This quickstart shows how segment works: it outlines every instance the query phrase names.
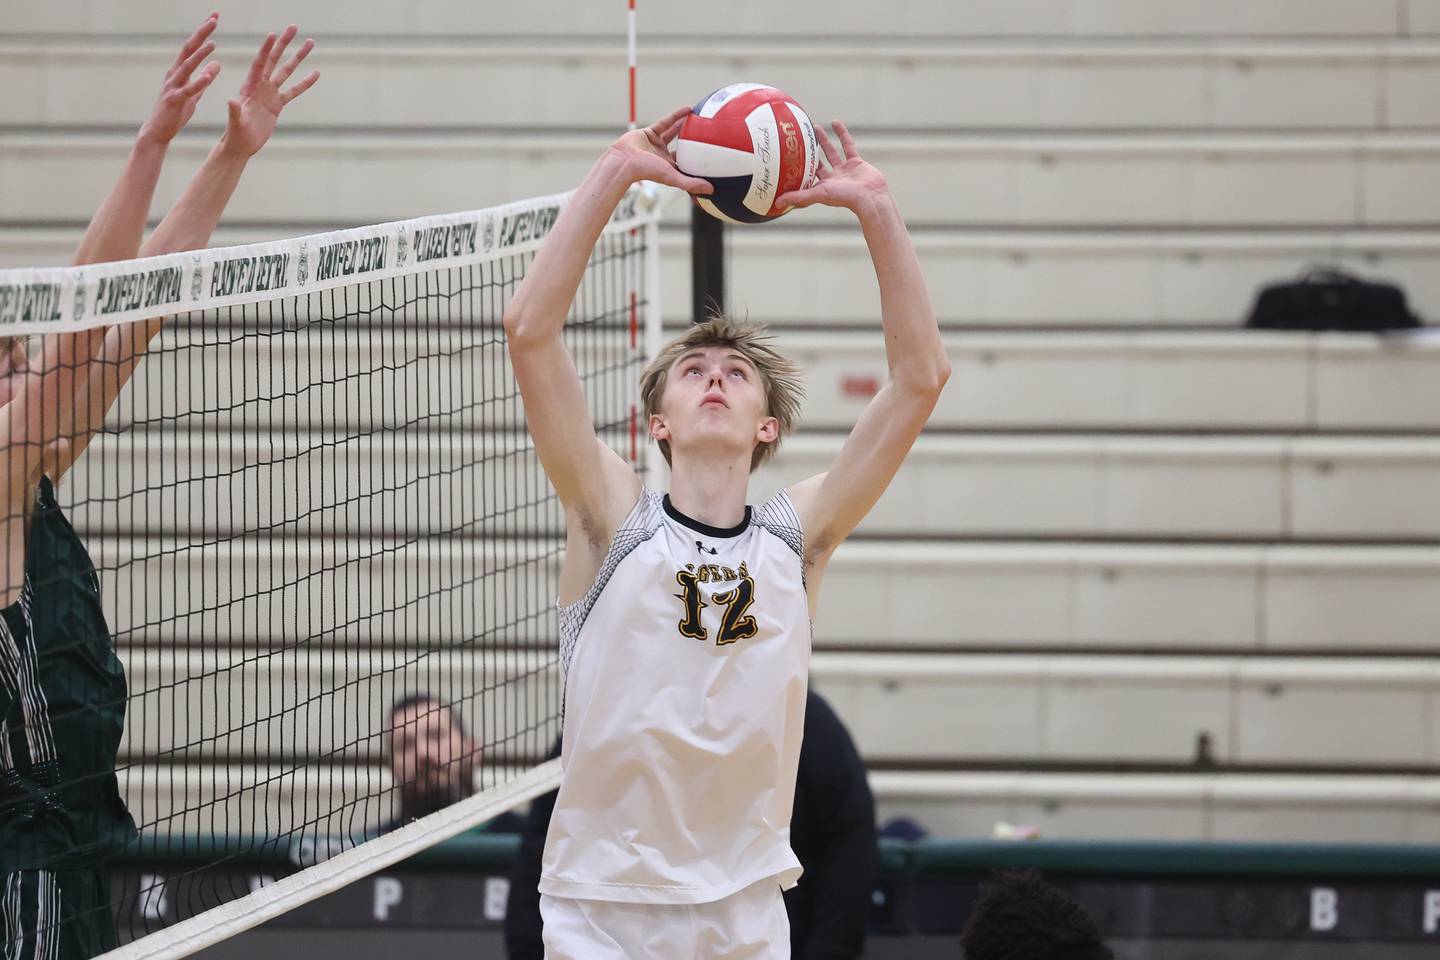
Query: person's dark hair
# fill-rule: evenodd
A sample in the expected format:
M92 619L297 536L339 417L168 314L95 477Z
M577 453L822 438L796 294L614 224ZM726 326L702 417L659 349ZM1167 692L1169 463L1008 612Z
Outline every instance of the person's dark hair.
M960 938L965 960L1114 960L1114 955L1104 943L1100 928L1078 903L1061 890L1049 884L1035 871L1002 872L981 885L980 896Z
M394 724L394 718L402 712L410 708L423 705L430 705L447 710L456 730L462 737L468 735L464 723L458 711L451 705L432 695L422 692L410 694L406 696L392 705L389 715L392 728Z

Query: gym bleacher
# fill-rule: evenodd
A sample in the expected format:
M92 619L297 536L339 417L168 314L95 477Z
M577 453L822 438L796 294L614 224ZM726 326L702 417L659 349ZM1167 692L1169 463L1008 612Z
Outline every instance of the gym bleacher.
M1440 339L1255 333L1240 326L1258 287L1323 261L1403 284L1421 315L1440 314L1440 0L1002 0L784 5L748 0L722 5L668 0L642 6L640 113L648 117L735 79L760 79L788 89L819 119L841 116L892 184L915 235L955 371L929 429L889 493L831 565L817 622L813 680L847 721L870 767L882 819L909 816L937 836L987 837L997 821L1034 825L1047 837L1408 842L1436 838L1440 813ZM290 0L222 10L220 88L241 71L254 37L289 19L317 38L323 81L292 114L240 187L215 243L238 243L490 204L571 188L625 116L620 5L591 2L487 5L439 0L367 4ZM0 267L64 264L122 160L179 32L209 6L60 0L8 10L0 61ZM833 211L803 211L773 226L730 231L729 307L771 323L809 371L805 426L761 476L757 494L822 468L885 372L876 287L859 231ZM690 298L688 211L671 208L662 256L667 324L687 323ZM215 92L175 147L154 208L165 210L221 125L225 97ZM195 793L264 776L273 755L192 771ZM149 657L130 661L132 687L160 687L170 665ZM296 659L288 684L324 690L325 665ZM344 793L347 770L311 788Z

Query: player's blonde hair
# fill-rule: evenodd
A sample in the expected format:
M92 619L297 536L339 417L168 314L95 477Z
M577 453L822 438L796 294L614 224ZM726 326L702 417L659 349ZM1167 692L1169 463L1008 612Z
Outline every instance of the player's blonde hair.
M773 339L763 325L717 313L704 321L693 326L683 335L664 346L643 373L640 386L642 407L646 420L659 412L670 369L678 359L691 350L714 346L731 348L744 357L753 365L759 375L766 399L766 415L775 417L780 427L775 441L757 445L752 455L751 472L755 470L774 454L783 438L793 430L798 420L805 390L798 365L781 354L771 345ZM667 463L672 463L669 441L657 440L658 446Z

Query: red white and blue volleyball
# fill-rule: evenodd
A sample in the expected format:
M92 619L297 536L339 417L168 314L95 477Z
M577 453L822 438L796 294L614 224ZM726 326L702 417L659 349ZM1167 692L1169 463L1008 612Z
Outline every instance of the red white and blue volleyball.
M701 100L687 117L676 142L676 165L685 174L705 179L714 186L714 195L694 198L702 209L725 222L756 223L773 219L786 212L775 208L776 197L793 190L809 188L815 181L819 157L815 131L807 114L794 99L774 86L752 83L737 83L722 87Z

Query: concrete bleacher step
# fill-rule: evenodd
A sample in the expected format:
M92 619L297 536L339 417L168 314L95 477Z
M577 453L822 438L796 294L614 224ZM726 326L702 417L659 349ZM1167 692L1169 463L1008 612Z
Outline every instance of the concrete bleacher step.
M1367 276L1400 282L1420 315L1433 314L1440 301L1440 231L1302 230L1269 232L988 230L918 230L913 234L939 320L945 325L1048 326L1239 326L1263 284L1289 279L1314 264L1336 264ZM731 233L728 305L734 311L781 324L877 326L880 316L878 289L859 229L780 227ZM55 266L69 263L84 228L11 227L0 229L0 267ZM687 230L662 230L661 259L662 303L668 320L683 322L690 316L691 264ZM221 227L214 246L263 241L317 230L314 224L302 229Z
M545 651L504 649L483 642L448 650L390 645L345 648L213 646L209 649L138 647L121 648L130 696L120 754L125 762L170 763L274 763L288 761L328 763L382 763L389 752L390 707L407 695L423 690L454 706L489 764L538 761L559 735L563 693L557 643Z
M1440 32L1440 8L1434 0L1253 0L1196 4L1188 0L996 0L960 5L944 0L911 0L883 5L851 4L841 17L817 17L802 8L756 0L736 0L722 8L702 0L664 0L639 7L642 44L655 34L702 36L795 34L800 35L1034 36L1193 35L1226 36L1394 36ZM357 33L399 36L471 34L617 35L625 31L624 11L580 0L535 4L492 5L480 10L464 0L414 0L340 8L325 0L289 0L285 4L251 3L223 11L222 25L227 32L262 33L292 20L319 35ZM194 17L209 13L199 5L174 2L137 5L120 0L54 0L17 7L6 26L12 33L117 34L178 33Z
M996 822L1037 826L1046 837L1085 839L1188 839L1341 842L1432 842L1440 825L1440 778L1429 776L1302 776L1213 773L1141 775L1034 773L921 773L878 771L870 775L881 823L894 816L912 817L932 833L941 836L989 836Z
M953 372L929 424L935 428L1083 430L1284 430L1309 431L1430 430L1440 426L1440 341L1429 337L1277 334L1238 330L1171 333L1151 331L953 332L944 337ZM889 373L879 332L783 332L782 347L803 365L808 396L801 428L849 428Z
M984 764L985 760L1020 764L1073 763L1194 763L1204 736L1203 763L1303 767L1386 766L1434 769L1440 758L1440 729L1435 719L1440 702L1440 661L1430 658L1365 659L1124 656L1061 656L873 654L820 653L812 661L811 683L836 707L868 763L880 766L905 762Z
M826 648L1045 649L1404 653L1431 650L1440 642L1440 548L1415 546L1227 545L1166 545L1078 542L850 542L838 549L824 577L815 641ZM186 540L88 537L88 547L101 573L102 597L111 626L123 643L187 643L193 638L220 637L227 643L306 639L314 643L403 643L410 636L427 643L542 641L548 637L561 547L558 540L412 538Z
M881 823L897 815L913 818L934 835L964 837L989 836L996 822L1033 825L1050 838L1372 842L1431 842L1440 826L1440 781L1428 776L1266 775L1220 773L1113 775L1012 772L926 773L881 770L869 775ZM307 825L311 834L353 835L392 817L393 785L388 770L380 766L204 765L130 765L119 770L121 791L142 829L190 834L287 835ZM502 783L515 772L504 768L480 773L476 779L487 785Z
M1221 42L1187 39L1056 42L846 38L706 40L696 36L647 42L639 94L641 115L658 116L728 83L759 78L787 89L823 121L837 114L855 125L898 128L1397 129L1440 126L1440 106L1430 94L1440 76L1440 46L1430 41L1326 38L1317 41ZM555 42L532 38L442 36L402 44L387 38L329 39L312 61L327 78L285 121L291 126L507 126L588 125L617 129L626 117L625 47L620 37ZM176 44L149 39L119 44L41 35L0 43L9 97L0 106L0 126L134 124L144 117ZM231 77L244 76L252 44L226 38L219 57ZM198 107L199 123L219 124L224 115L224 96L209 96ZM506 89L525 90L525 96L505 96Z
M1422 316L1440 304L1440 234L1430 232L1288 230L1272 232L1181 231L1051 231L947 229L912 233L938 318L945 324L1162 325L1239 326L1262 285L1292 278L1312 264L1338 264L1365 276L1391 279L1401 284ZM879 296L870 259L858 229L777 229L731 233L728 307L772 320L842 325L876 325L880 316ZM690 299L689 249L682 237L667 237L661 253L666 317L681 316Z
M168 342L178 345L175 352L152 353L120 394L106 421L111 427L208 427L217 433L303 431L335 433L412 430L416 432L523 426L523 411L499 325L473 332L430 330L378 332L317 323L318 329L299 335L225 333L219 340L181 331L160 338L162 352ZM626 332L597 331L585 334L578 352L586 353L585 379L592 418L600 426L626 424L642 367L639 351L630 351ZM374 322L382 326L387 314L375 313Z
M963 647L1141 649L1158 653L1174 650L1220 650L1411 652L1431 648L1440 638L1440 597L1433 588L1440 570L1440 551L1418 547L1234 546L1067 543L1048 544L878 543L852 541L839 548L827 573L816 628L817 643L862 645L921 644L950 648Z
M1055 438L923 436L858 532L868 536L1110 536L1147 538L1200 537L1275 539L1355 538L1434 541L1440 538L1440 440L1413 438L1386 440L1136 436L1114 437L1080 435ZM769 491L826 471L840 453L843 437L794 438L757 482L757 501Z
M1010 226L1430 226L1440 217L1440 197L1431 188L1440 169L1440 139L1432 134L1325 134L1237 136L1208 134L972 135L947 131L904 135L858 132L866 158L882 170L912 224L1004 224ZM384 137L365 130L315 132L302 128L278 132L259 161L252 164L228 209L246 222L366 223L475 208L573 188L611 139L596 132L512 133L476 131L441 135L419 128ZM129 132L44 132L0 134L0 210L8 222L86 222L123 164L132 142ZM187 131L174 145L153 205L157 217L170 207L215 140L215 131ZM806 224L849 222L848 212L819 207L785 221ZM671 223L689 217L688 204L672 202L667 211Z
M1102 435L965 437L922 435L890 487L856 531L864 537L1032 537L1215 538L1270 541L1301 540L1440 541L1440 439ZM256 529L275 535L326 537L441 534L560 535L564 522L527 435L512 432L433 433L417 430L352 438L319 433L196 432L103 436L76 466L66 485L72 521L87 532L232 536ZM755 479L750 500L760 503L782 487L828 470L842 450L843 435L803 435L789 440ZM625 455L623 433L611 441Z
M820 652L812 659L811 681L843 718L866 762L877 767L905 763L982 765L988 762L1188 765L1196 760L1202 735L1205 763L1231 766L1434 768L1440 759L1440 659L1403 659L871 654ZM121 649L131 695L121 755L138 762L384 762L390 705L417 689L430 692L456 707L489 763L530 761L544 754L558 732L562 693L558 649L519 651L478 645L455 650L215 647L209 650L132 647Z

